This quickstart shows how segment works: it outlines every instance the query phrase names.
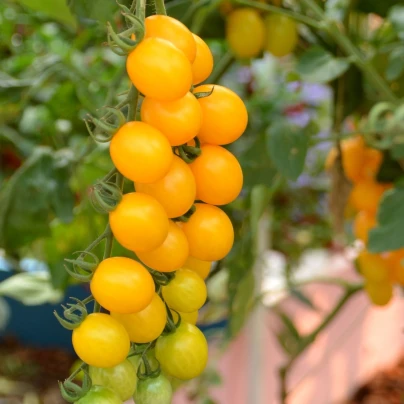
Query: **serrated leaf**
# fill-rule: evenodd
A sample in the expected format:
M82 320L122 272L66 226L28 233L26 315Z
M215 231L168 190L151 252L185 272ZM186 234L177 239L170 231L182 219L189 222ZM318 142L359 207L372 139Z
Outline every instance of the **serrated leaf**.
M385 73L387 80L392 81L400 77L404 70L404 62L403 64L404 56L404 47L399 47L401 48L394 49L389 56L388 65Z
M272 125L271 125L267 133L267 149L272 161L278 170L286 177L292 180L296 180L303 171L305 161L309 144L309 138L302 129L292 125L285 121L281 121Z
M385 193L379 207L377 218L378 226L370 231L368 248L371 252L376 253L398 249L404 247L404 188L394 188Z
M304 80L312 82L323 83L327 83L337 78L347 71L350 65L347 59L334 57L331 53L318 46L313 46L302 55L298 61L296 68L297 72L299 72Z
M27 7L33 10L41 12L45 14L54 20L65 24L73 28L77 27L76 26L76 20L67 6L66 0L18 0L18 2Z

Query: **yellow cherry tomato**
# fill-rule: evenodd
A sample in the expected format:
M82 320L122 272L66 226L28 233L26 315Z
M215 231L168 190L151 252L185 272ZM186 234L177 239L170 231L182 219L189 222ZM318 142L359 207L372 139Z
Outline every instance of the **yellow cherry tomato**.
M113 137L110 144L110 152L111 158L115 166L124 176L133 181L144 183L149 183L157 181L163 177L168 171L171 165L173 159L173 155L170 143L164 135L157 129L148 124L141 122L128 122L121 127Z
M164 329L166 324L166 306L158 295L154 294L151 303L145 308L143 310L136 313L126 314L111 312L111 316L121 323L125 327L131 341L137 343L145 343L153 341L160 336Z
M373 304L380 306L384 306L388 304L392 298L393 294L393 288L391 284L387 282L381 282L377 283L373 282L365 282L365 290Z
M117 365L125 360L130 348L130 342L128 334L123 325L109 315L101 313L93 313L88 315L80 325L72 331L72 341L74 349L79 358L89 365L102 368L109 368Z
M183 97L173 101L158 101L146 97L143 101L141 109L141 117L142 121L152 125L163 133L167 138L171 146L178 146L186 143L197 136L202 124L202 113L201 108L197 100L193 94L189 92Z
M203 261L190 256L189 256L186 262L184 263L183 268L189 269L197 273L202 279L206 279L211 269L212 263L209 261Z
M391 187L390 185L382 184L375 182L371 180L356 183L351 192L350 201L355 209L367 211L371 213L376 213L380 203L380 201L385 191Z
M243 183L243 175L241 167L239 163L232 153L222 147L213 145L203 145L201 148L201 154L190 166L194 176L196 184L196 199L203 201L203 202L215 205L222 205L227 204L233 201L237 198L241 191Z
M198 136L203 143L218 145L222 145L231 143L238 139L243 133L246 128L248 121L248 115L246 107L240 97L232 91L222 86L206 84L198 87L194 89L194 93L204 92L209 93L213 87L213 92L208 96L198 99L202 108L203 122Z
M195 60L197 49L195 41L193 36L189 29L181 22L171 17L163 15L151 15L145 19L145 38L150 38L155 37L167 40L184 53L191 63Z
M265 17L266 34L265 49L276 57L281 57L293 52L298 42L298 33L296 21L286 16L277 14L270 14Z
M361 240L367 244L369 231L376 226L376 219L375 214L370 212L365 211L361 211L357 213L354 222L354 227L353 225L354 234L357 238Z
M391 280L399 285L404 286L404 249L398 249L400 250L390 251L386 256L386 260L389 267L390 275Z
M385 259L379 254L374 254L369 252L365 250L361 252L357 258L358 265L360 270L362 274L368 281L373 282L382 282L387 280L389 276L388 266Z
M172 164L167 174L160 180L151 184L143 184L135 183L135 187L137 191L150 195L156 199L164 208L169 218L175 218L183 215L189 210L194 202L196 195L196 186L194 177L190 168L182 159L177 156L174 156Z
M206 300L207 294L206 286L201 277L191 270L185 269L180 269L175 272L175 276L167 285L162 287L163 298L169 307L179 312L190 313L198 310L202 307Z
M258 56L263 50L265 38L265 26L262 18L257 10L252 8L240 8L235 10L227 17L226 26L226 38L230 48L235 56L239 58L253 58Z
M190 324L195 325L198 319L199 312L196 309L196 311L188 313L180 312L178 312L181 317L181 321L183 321ZM176 323L178 320L178 316L177 311L171 310L170 310L172 314L174 322Z
M109 219L112 232L119 243L124 247L130 250L139 252L146 251L152 251L161 245L168 235L169 221L166 213L163 207L156 199L149 195L138 192L123 195L122 199L116 208L109 213Z
M168 234L164 242L154 250L146 252L137 252L137 256L144 264L153 269L162 272L172 272L182 267L188 256L189 248L187 239L182 229L177 224L170 220Z
M153 37L144 39L128 56L126 66L129 77L136 88L144 95L154 99L165 101L175 100L181 98L190 90L192 83L192 71L191 64L183 52L168 41L160 38Z
M191 256L204 261L214 261L222 259L228 254L232 247L234 239L234 232L232 224L227 215L219 208L215 206L204 204L196 203L196 210L187 222L183 223L182 227L189 243L190 254Z
M202 82L208 78L212 72L214 62L212 53L209 47L204 40L197 35L193 34L197 49L196 57L192 65L193 80L193 84L196 85Z
M94 274L90 284L91 291L97 302L110 311L121 313L133 313L143 310L151 301L153 297L155 289L153 279L145 267L136 261L125 257L112 257L104 260L99 264Z

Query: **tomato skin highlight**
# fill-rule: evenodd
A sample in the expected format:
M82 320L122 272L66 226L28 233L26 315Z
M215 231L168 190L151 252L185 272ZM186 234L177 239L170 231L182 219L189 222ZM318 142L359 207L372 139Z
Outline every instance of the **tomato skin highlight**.
M89 365L102 368L109 368L117 365L125 360L130 348L130 342L129 337L124 327L117 321L107 314L101 313L93 313L88 315L80 325L80 326L74 329L72 335L72 341L74 349L79 358Z
M86 395L74 403L77 404L122 404L122 401L117 394L110 389L102 386L93 385L89 391Z
M135 183L135 187L138 192L144 193L152 196L163 206L169 218L175 218L183 215L189 210L194 202L196 195L196 186L194 177L190 168L180 157L174 156L173 162L167 174L160 180L151 184L143 184Z
M174 222L170 220L168 235L164 242L157 249L147 252L138 252L137 255L140 260L146 265L151 268L161 272L172 272L182 267L188 256L189 248L187 239L182 229Z
M239 8L231 12L226 21L226 38L230 48L235 56L242 59L257 57L263 50L265 38L265 27L264 22L259 13L259 12L252 8Z
M166 212L159 202L151 196L138 192L124 194L122 199L115 210L109 213L109 217L111 229L118 242L124 247L133 251L152 251L161 245L168 235L169 221Z
M190 166L195 178L196 186L196 199L200 200L206 203L214 205L224 205L233 201L237 198L241 191L243 183L243 175L241 167L234 155L222 147L213 145L203 145L201 148L201 154Z
M135 392L137 380L136 370L130 361L126 360L116 366L111 368L105 368L89 367L89 373L93 384L109 388L117 394L123 402L124 401L129 400Z
M142 121L151 125L161 131L168 140L171 146L178 146L186 143L197 136L202 124L202 110L197 100L193 94L189 92L183 97L173 101L159 101L146 97L143 101L141 108L141 117Z
M277 57L282 57L287 55L294 50L298 42L298 31L296 22L287 16L276 14L270 14L265 17L266 35L265 50Z
M212 264L212 262L208 261L203 261L190 256L189 256L186 262L184 263L183 268L192 270L193 271L197 273L202 279L206 279L208 276L210 272Z
M171 146L166 137L157 129L152 126L145 123L137 122L128 122L121 127L112 138L110 145L110 153L112 161L119 171L127 178L135 182L148 183L154 182L162 178L168 171L172 163L173 157Z
M134 399L137 404L172 404L172 397L173 393L170 381L162 374L160 375L154 378L149 378L145 380L139 380L137 389L134 395Z
M203 122L198 137L202 143L206 143L216 145L223 145L231 143L238 139L246 129L248 121L248 115L246 107L240 97L235 93L225 87L217 85L206 84L196 87L193 91L194 93L207 92L213 91L209 96L197 99L202 108Z
M204 305L207 297L207 289L203 279L193 271L186 269L180 269L175 273L175 277L167 285L162 287L162 293L165 301L170 308L179 312L190 313L197 311Z
M192 65L193 80L193 84L195 85L199 84L208 78L212 72L214 63L212 52L206 42L201 38L195 34L193 34L194 39L196 43L197 50L195 59Z
M91 292L96 300L109 311L121 313L132 313L140 311L147 307L152 300L155 288L152 276L141 264L134 260L124 257L112 257L104 260L100 263L95 272L90 284Z
M171 17L164 15L151 15L145 19L145 38L160 38L168 41L185 54L185 55L192 64L196 56L197 48L194 37L188 28L180 21Z
M166 101L176 100L184 96L190 90L192 83L192 71L191 64L185 54L168 41L160 38L145 38L128 56L126 65L129 78L137 89L146 96L157 100Z
M232 247L234 239L234 232L232 224L227 215L218 207L211 205L195 203L196 211L187 222L182 225L184 231L189 243L190 255L202 261L216 261L225 257L230 251Z
M125 327L131 341L137 343L145 343L150 342L159 337L165 328L167 315L166 314L166 309L165 305L159 296L155 293L151 302L145 309L136 313L124 314L111 312L111 316L121 323Z
M206 339L201 331L196 327L188 323L182 322L174 333L162 336L157 340L155 350L157 360L159 361L163 370L170 375L181 380L188 380L200 375L206 366L208 358L208 345Z

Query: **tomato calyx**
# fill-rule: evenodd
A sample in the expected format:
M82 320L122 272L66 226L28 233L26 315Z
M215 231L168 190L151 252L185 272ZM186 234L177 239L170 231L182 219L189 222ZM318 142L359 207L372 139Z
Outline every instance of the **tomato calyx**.
M92 381L89 375L88 370L88 365L83 363L77 370L70 375L68 379L63 382L58 382L63 399L68 402L73 403L83 397L88 393L92 386ZM81 387L72 381L81 370L84 374Z
M174 153L188 164L192 163L195 159L201 155L201 147L199 139L196 137L194 138L195 144L193 147L187 144L185 144L173 148Z
M143 366L139 365L137 371L137 376L139 380L145 380L149 378L155 378L160 375L161 371L160 363L153 357L153 360L157 365L155 369L153 369L148 358L148 354L149 350L153 349L155 345L156 340L146 344L137 344L134 349L135 355L141 355L141 360L144 366L144 371L142 371L142 367Z
M90 200L95 210L101 213L108 213L116 208L122 198L122 192L119 186L115 183L107 181L99 181L94 184L90 189Z
M112 137L123 124L126 123L126 119L121 110L117 108L111 107L103 107L109 112L105 116L99 119L92 116L88 113L87 120L84 120L85 124L90 135L96 142L102 143L106 143L110 141ZM115 122L109 122L111 119L111 117L115 118ZM95 127L92 128L90 127L90 123Z
M197 99L204 98L209 96L213 93L215 86L212 86L212 89L210 91L206 92L200 92L194 93L194 95Z
M165 286L174 278L175 274L174 272L170 272L164 273L148 268L148 270L152 276L154 281L156 285L161 286Z
M67 329L72 330L78 327L84 320L88 314L87 309L84 302L86 302L73 297L70 298L76 303L68 303L67 306L61 305L64 310L63 313L63 318L54 310L54 314L56 318L63 327Z
M167 314L167 322L163 332L162 335L165 335L170 334L176 331L179 326L181 325L181 321L182 321L180 313L177 311L168 307L167 303L165 303ZM174 312L177 314L178 318L177 322L175 322L173 317L172 312Z
M174 221L188 222L188 221L193 214L195 213L196 209L195 205L192 205L190 209L183 215L177 218L171 219Z

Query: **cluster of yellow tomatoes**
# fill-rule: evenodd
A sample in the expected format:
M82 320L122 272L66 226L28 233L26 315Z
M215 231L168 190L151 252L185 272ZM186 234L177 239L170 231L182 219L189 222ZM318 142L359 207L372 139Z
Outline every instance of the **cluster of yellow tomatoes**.
M353 186L348 202L349 208L354 210L355 214L353 226L353 230L355 237L363 242L365 247L359 254L357 259L358 267L365 280L365 290L374 304L383 306L389 302L392 296L394 283L404 285L404 249L378 254L370 253L366 248L368 241L369 231L377 225L377 211L383 194L391 188L391 184L377 182L376 177L383 159L383 154L378 150L368 147L361 135L341 142L343 168L346 177L352 182ZM335 160L337 152L333 149L328 158L327 165L331 166Z
M248 116L244 103L235 93L224 87L211 84L195 86L208 78L213 68L213 57L207 44L179 21L165 15L153 15L145 19L145 36L127 58L127 72L131 81L141 95L140 121L127 122L117 130L110 143L110 155L115 166L124 177L134 183L135 192L124 194L116 207L108 216L113 235L122 246L135 253L140 262L126 257L105 258L96 269L90 283L93 298L111 314L91 313L73 332L73 346L78 356L89 365L94 385L100 384L121 392L120 399L125 400L135 392L136 404L158 402L142 400L139 384L145 383L139 380L137 390L134 381L122 390L118 379L123 377L119 370L134 365L127 358L131 343L138 344L152 343L153 356L158 360L163 371L159 378L171 377L186 380L196 377L204 370L208 357L208 347L205 337L195 325L199 310L205 302L207 294L205 281L212 263L225 257L233 246L234 232L230 219L217 205L227 204L236 199L242 189L243 175L239 162L224 146L238 139L247 127ZM200 143L200 153L189 165L175 152L182 144L194 146ZM168 284L156 286L152 276L153 271L174 274ZM177 323L177 327L167 331L167 318ZM172 402L168 399L159 403Z
M254 58L260 55L264 50L277 57L282 57L292 52L296 47L298 40L298 32L296 22L288 17L280 14L268 14L264 16L256 9L246 7L233 10L231 9L225 9L228 14L226 18L226 39L230 48L235 56L240 59ZM222 6L222 9L226 6L225 2Z

